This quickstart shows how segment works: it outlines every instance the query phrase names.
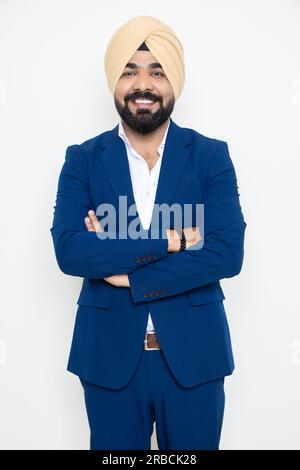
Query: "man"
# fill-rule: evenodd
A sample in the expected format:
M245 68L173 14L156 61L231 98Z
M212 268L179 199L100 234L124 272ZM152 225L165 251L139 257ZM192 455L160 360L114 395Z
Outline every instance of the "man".
M83 389L91 433L90 449L150 449L154 420L159 449L218 449L224 409L224 377L233 373L234 364L220 280L238 275L243 264L245 221L240 207L236 175L226 142L204 136L191 129L179 127L170 117L175 103L182 91L184 80L184 59L182 46L174 31L153 16L133 17L115 32L108 45L105 56L105 67L108 84L121 120L116 127L78 145L69 145L59 179L53 224L51 230L58 265L65 274L83 277L68 365L68 370L79 376ZM165 204L169 207L176 203L179 207L192 206L190 223L179 224L172 212L168 219L154 224L155 207ZM121 196L126 197L127 205L137 209L141 233L154 236L133 238L130 228L136 214L129 211L124 214ZM105 232L102 206L106 203L114 207L116 215L115 227ZM196 218L197 208L201 203L204 207L204 222L202 232Z

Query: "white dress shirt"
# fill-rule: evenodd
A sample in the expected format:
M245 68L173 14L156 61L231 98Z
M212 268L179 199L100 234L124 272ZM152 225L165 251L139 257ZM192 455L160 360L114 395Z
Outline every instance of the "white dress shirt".
M157 150L159 157L152 169L150 171L146 161L131 145L125 133L124 127L120 120L118 134L124 141L127 153L132 185L136 207L143 229L145 230L149 229L151 220L159 176L164 147L170 123L170 120L162 141ZM148 318L147 331L154 333L154 326L149 312Z

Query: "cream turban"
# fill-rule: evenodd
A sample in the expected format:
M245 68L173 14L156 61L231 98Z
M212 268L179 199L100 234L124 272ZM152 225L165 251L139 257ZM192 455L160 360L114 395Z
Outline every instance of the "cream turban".
M173 30L168 26L156 18L151 16L138 16L132 18L115 32L108 43L105 55L104 62L108 86L112 94L114 94L115 87L126 65L142 43L145 42L149 50L161 65L173 89L175 101L179 98L183 88L185 76L183 47Z

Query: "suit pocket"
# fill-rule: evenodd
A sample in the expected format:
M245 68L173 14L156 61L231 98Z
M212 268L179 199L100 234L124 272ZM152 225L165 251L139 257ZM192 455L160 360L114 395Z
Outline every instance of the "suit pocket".
M188 292L188 296L192 305L199 305L217 301L224 300L225 298L224 294L221 287L218 283L214 283L194 289Z
M112 295L111 291L105 288L96 289L92 289L86 288L81 291L77 303L79 305L88 306L100 308L105 309L109 309L111 306Z

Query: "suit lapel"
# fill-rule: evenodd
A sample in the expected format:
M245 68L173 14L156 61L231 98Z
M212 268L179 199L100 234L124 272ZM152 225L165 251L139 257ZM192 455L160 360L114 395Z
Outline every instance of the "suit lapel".
M172 119L171 121L165 144L160 171L159 179L156 193L155 204L159 205L163 203L172 204L173 196L182 176L184 172L184 168L187 162L190 151L190 144L183 129L176 125Z
M118 124L111 132L109 138L103 144L105 147L101 154L102 162L108 178L110 181L117 198L120 196L127 196L127 206L129 207L135 203L128 160L126 150L125 144L122 139L118 135Z

